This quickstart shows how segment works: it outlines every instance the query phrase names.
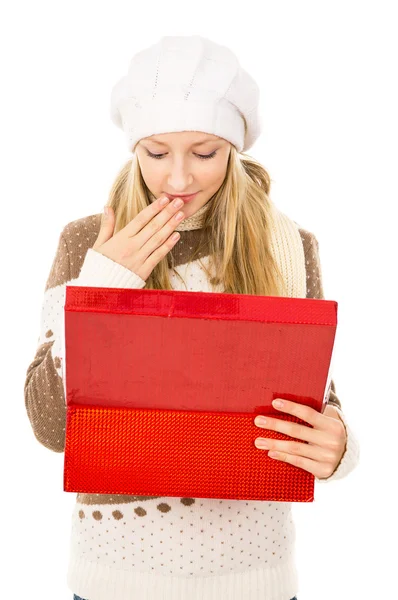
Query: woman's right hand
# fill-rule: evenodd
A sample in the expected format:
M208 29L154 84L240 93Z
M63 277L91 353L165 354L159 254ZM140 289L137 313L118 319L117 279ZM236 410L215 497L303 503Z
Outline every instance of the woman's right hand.
M114 235L115 216L112 208L108 207L108 216L103 216L98 237L92 248L140 276L143 281L147 279L154 268L160 261L173 247L178 240L180 236L177 232L177 239L172 239L174 230L183 220L184 216L182 212L182 218L176 219L184 202L177 198L172 201L167 200L166 205L161 205L161 201L165 196L161 196L141 211L122 229ZM181 206L174 206L177 200L181 201Z

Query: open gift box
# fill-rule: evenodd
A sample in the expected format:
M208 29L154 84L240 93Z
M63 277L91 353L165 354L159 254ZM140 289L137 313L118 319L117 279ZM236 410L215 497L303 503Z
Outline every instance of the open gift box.
M298 418L276 411L272 406L272 400L279 397L302 403L322 412L328 400L331 381L331 362L337 323L337 302L331 300L168 290L130 289L66 286L65 319L65 361L66 435L64 462L64 490L69 492L218 498L296 502L311 502L314 498L314 476L303 469L268 457L268 451L257 449L253 442L257 437L292 438L277 432L258 428L253 422L257 413L301 423Z

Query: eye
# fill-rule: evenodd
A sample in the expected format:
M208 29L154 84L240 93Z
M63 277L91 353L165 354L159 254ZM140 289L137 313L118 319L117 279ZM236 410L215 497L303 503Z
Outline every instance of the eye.
M202 160L210 159L216 156L217 151L215 151L208 155L204 155L196 154L197 157ZM152 158L157 159L162 159L165 154L153 154L147 150L147 155Z

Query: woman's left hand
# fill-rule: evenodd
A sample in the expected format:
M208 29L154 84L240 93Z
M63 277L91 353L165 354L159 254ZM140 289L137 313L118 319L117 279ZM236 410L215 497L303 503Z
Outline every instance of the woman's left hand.
M295 416L313 426L312 427L275 418L270 416L264 417L258 415L254 421L255 425L269 430L273 430L304 441L309 443L302 443L294 441L265 438L256 438L255 443L257 448L270 450L268 455L272 458L286 462L301 468L311 473L319 479L324 479L329 477L333 474L340 462L345 451L347 439L346 429L338 413L338 409L328 403L322 414L310 407L291 401L277 398L273 402L274 408ZM277 400L282 402L282 406L275 405ZM261 424L261 419L265 419L265 423Z

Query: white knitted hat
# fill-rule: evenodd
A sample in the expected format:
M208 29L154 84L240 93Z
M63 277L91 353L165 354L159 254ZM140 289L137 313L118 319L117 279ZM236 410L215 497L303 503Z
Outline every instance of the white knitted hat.
M134 153L136 143L141 139L156 134L183 131L199 131L213 134L227 140L235 146L239 152L248 150L260 135L262 128L258 110L259 100L259 88L253 78L242 68L233 52L227 48L199 35L186 36L165 36L157 43L135 54L131 60L128 72L111 90L111 120L125 132L129 150Z

